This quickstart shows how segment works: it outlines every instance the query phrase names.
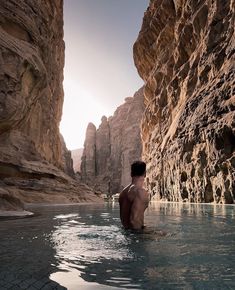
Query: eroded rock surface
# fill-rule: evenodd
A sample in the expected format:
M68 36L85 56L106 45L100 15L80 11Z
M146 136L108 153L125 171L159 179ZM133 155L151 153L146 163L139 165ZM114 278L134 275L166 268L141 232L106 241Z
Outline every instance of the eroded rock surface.
M13 195L9 194L9 193L7 189L0 188L0 217L1 215L1 211L4 210L9 210L7 211L14 210L12 211L21 210L21 212L24 208L24 206L23 204L18 198Z
M141 88L134 96L125 99L125 103L118 107L113 116L108 118L102 117L101 124L98 129L91 123L88 125L82 158L81 171L81 175L82 181L91 186L97 191L100 191L107 194L113 194L117 193L130 182L130 166L133 161L141 159L142 147L140 132L140 121L144 110L143 95L143 91Z
M221 1L157 0L152 0L145 14L142 27L134 47L134 60L140 75L146 83L144 90L146 108L142 122L143 150L144 158L147 162L148 189L159 199L166 199L172 201L179 201L233 203L235 199L235 98L234 94L235 70L234 53L235 49L234 24L235 6L232 0Z
M63 99L63 89L62 84L63 78L64 56L63 25L63 0L44 1L2 0L0 7L0 128L0 170L1 188L20 197L24 201L40 201L47 200L60 201L61 197L63 201L86 200L86 191L90 200L92 193L88 186L78 184L66 174L74 175L70 155L59 133L59 123L61 118Z

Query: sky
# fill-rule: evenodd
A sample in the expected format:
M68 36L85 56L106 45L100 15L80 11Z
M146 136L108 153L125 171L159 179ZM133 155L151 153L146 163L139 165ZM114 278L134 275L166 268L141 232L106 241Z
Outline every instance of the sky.
M133 59L133 45L137 37L141 27L143 15L148 6L149 0L64 0L64 29L65 51L64 86L64 100L63 113L60 128L61 132L64 137L68 149L70 150L83 147L85 136L86 128L89 122L93 122L98 128L102 116L111 116L117 107L123 103L125 98L131 96L143 85L143 81L139 76L135 67Z

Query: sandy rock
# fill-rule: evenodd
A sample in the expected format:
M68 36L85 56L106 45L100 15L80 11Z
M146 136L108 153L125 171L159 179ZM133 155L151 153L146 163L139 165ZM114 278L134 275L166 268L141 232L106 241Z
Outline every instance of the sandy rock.
M0 211L7 211L11 210L16 211L22 211L24 207L23 203L18 198L11 194L10 193L7 189L0 188Z
M235 156L235 105L234 90L235 74L234 47L235 43L234 30L234 4L232 0L220 1L194 1L178 0L172 1L152 0L144 16L142 27L134 47L134 60L139 73L145 82L144 92L146 109L142 121L143 155L147 163L147 181L149 191L160 199L175 201L234 203L235 197L235 168L234 164Z
M0 103L0 176L1 182L0 187L16 197L21 198L23 202L28 199L37 200L36 195L42 194L45 200L48 191L62 198L62 193L57 189L63 189L63 199L72 199L77 194L76 200L84 200L86 192L90 200L91 189L77 184L66 174L73 175L72 162L70 154L60 136L59 127L62 112L63 98L63 78L64 56L63 25L63 0L44 1L2 0L0 7ZM37 190L41 185L41 192Z
M36 0L28 1L2 0L0 10L0 41L1 45L0 62L1 69L0 72L1 92L0 99L1 110L0 119L0 133L5 142L6 151L11 149L13 154L9 157L9 161L14 162L21 154L30 159L36 154L40 155L49 162L57 166L62 168L62 152L58 125L60 121L63 101L63 89L62 85L63 77L64 55L63 26L63 1L59 0L54 0L53 3L45 2L42 4ZM5 153L3 148L1 148L1 153ZM18 140L23 141L18 145Z

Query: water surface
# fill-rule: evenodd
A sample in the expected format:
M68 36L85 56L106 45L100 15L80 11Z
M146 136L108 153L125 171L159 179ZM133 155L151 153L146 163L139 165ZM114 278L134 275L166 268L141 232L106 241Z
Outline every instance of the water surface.
M149 289L235 289L235 207L227 205L186 204L170 203L154 203L147 209L145 221L146 227L145 232L137 233L123 230L119 220L119 212L118 205L113 203L107 203L103 205L83 205L40 207L33 209L38 215L32 218L0 221L0 289L77 289Z

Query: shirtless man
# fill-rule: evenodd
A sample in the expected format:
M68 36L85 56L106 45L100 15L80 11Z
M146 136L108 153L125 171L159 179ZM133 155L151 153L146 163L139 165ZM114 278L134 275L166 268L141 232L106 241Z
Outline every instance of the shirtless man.
M131 184L124 188L119 197L120 215L121 221L125 229L136 229L136 230L144 228L144 212L148 206L149 198L148 194L144 188L143 188L146 171L146 164L141 161L135 161L131 166L131 174L132 180Z

